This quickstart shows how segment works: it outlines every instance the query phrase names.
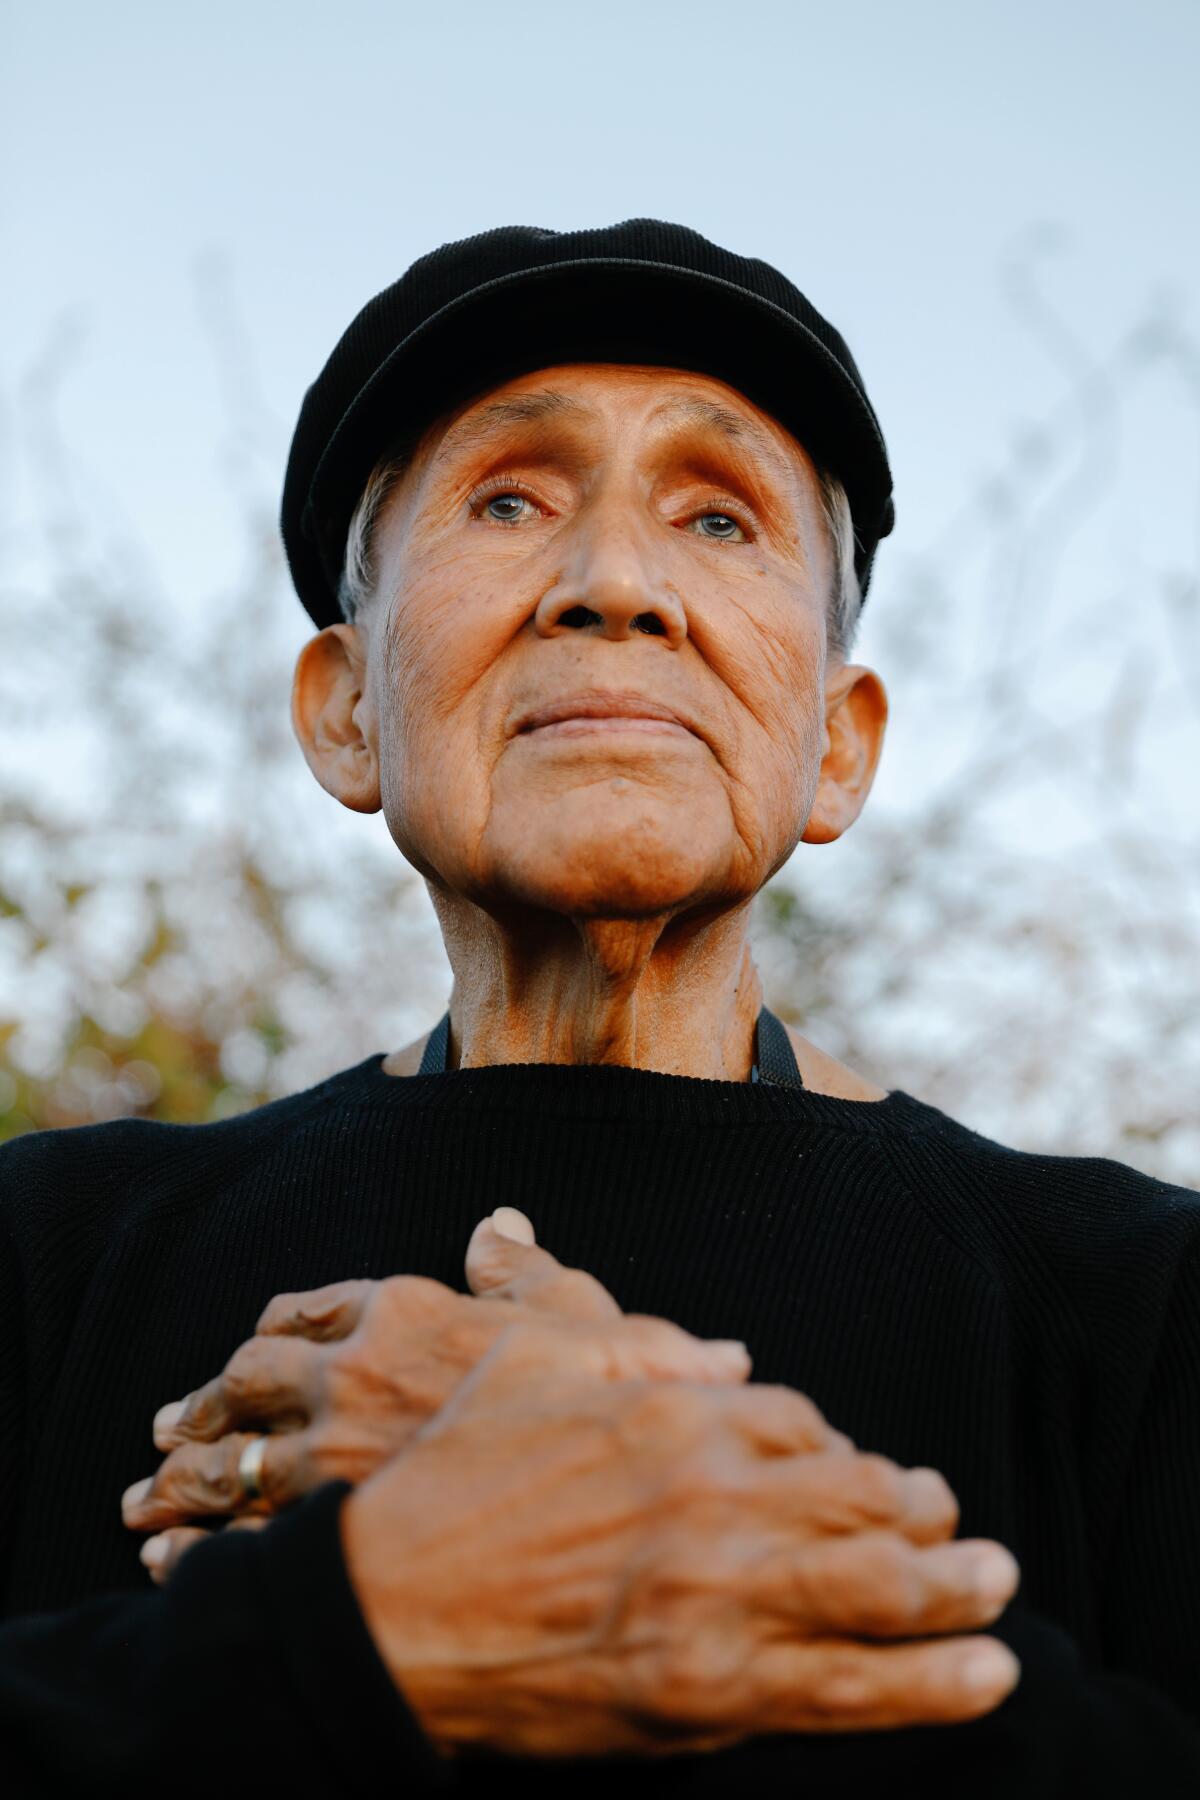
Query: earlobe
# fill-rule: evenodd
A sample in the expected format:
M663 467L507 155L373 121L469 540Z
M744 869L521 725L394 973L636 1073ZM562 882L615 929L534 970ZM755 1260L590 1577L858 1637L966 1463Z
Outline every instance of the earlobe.
M293 681L291 707L293 727L309 767L326 791L352 810L369 813L380 810L381 800L376 750L363 728L365 660L360 630L350 624L329 626L305 644L298 657Z
M842 835L859 816L871 788L880 757L888 713L888 700L882 681L873 670L854 665L842 665L831 670L825 697L825 749L815 798L801 841L814 844L833 842Z

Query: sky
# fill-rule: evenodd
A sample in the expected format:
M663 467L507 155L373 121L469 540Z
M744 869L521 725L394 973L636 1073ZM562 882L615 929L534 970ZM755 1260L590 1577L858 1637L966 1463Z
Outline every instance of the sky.
M845 333L865 373L896 472L898 530L878 562L877 607L904 559L926 551L1009 440L1056 402L1062 373L1017 316L1004 275L1036 243L1045 292L1097 355L1152 297L1197 325L1200 248L1195 216L1200 8L1191 0L979 0L884 0L607 3L421 6L365 0L211 0L203 9L6 1L0 94L5 282L0 357L0 528L9 551L31 549L38 498L22 456L30 376L50 352L61 370L57 419L106 518L142 541L183 613L231 576L241 551L238 479L276 490L302 392L361 303L436 243L510 221L569 228L641 214L679 218L738 251L774 260Z

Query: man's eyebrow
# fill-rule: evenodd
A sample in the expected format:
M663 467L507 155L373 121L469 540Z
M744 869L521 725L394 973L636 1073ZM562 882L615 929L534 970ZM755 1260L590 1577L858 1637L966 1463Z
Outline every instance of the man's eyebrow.
M442 450L460 450L484 441L500 427L518 424L535 424L555 416L566 414L584 417L589 410L576 400L558 390L543 390L538 392L498 399L478 408L449 428L440 446Z
M744 441L758 437L745 420L732 410L715 402L695 397L666 400L657 408L652 416L656 419L665 418L714 430L733 440Z
M769 436L752 422L720 403L697 397L680 398L665 400L655 411L653 417L716 433L750 454L772 465L777 477L789 480L795 478L786 456Z
M542 389L535 392L502 397L481 405L449 428L438 447L438 454L456 453L483 445L499 430L507 426L536 424L561 416L576 422L594 416L593 410L570 395L554 389ZM786 459L767 435L728 406L696 396L679 396L662 401L651 418L715 433L773 464L778 475L790 475Z

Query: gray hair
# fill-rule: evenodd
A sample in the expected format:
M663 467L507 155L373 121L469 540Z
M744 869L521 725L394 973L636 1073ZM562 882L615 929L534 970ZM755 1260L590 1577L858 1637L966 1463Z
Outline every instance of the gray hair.
M855 566L855 537L849 501L843 484L828 471L817 469L821 508L830 536L833 560L833 576L827 614L827 632L830 655L844 660L853 645L862 605L862 594ZM337 598L345 621L355 623L373 593L375 578L373 539L382 507L411 462L410 451L388 453L372 470L350 523Z

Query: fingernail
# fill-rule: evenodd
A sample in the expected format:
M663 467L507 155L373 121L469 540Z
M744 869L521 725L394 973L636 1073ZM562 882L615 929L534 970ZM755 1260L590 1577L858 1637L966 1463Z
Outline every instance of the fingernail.
M529 1219L518 1210L503 1205L492 1213L490 1222L495 1233L503 1238L531 1248L536 1242L534 1229Z
M121 1503L123 1509L137 1506L144 1499L152 1484L152 1477L148 1477L133 1484L123 1493Z
M141 1562L152 1571L158 1568L166 1558L169 1546L167 1536L157 1535L146 1540L141 1547L139 1553Z
M999 1551L991 1551L979 1558L975 1570L975 1584L977 1595L986 1603L994 1604L1009 1598L1014 1590L1015 1563L1011 1557Z
M960 1666L960 1679L965 1689L976 1693L1014 1685L1020 1670L1019 1662L1005 1646L996 1643L974 1649L966 1654Z
M153 1423L153 1436L156 1443L162 1446L162 1441L170 1436L184 1413L186 1406L185 1399L164 1404L155 1415Z
M715 1362L723 1369L737 1375L743 1375L749 1372L751 1360L747 1347L744 1342L737 1340L709 1340L708 1348Z

